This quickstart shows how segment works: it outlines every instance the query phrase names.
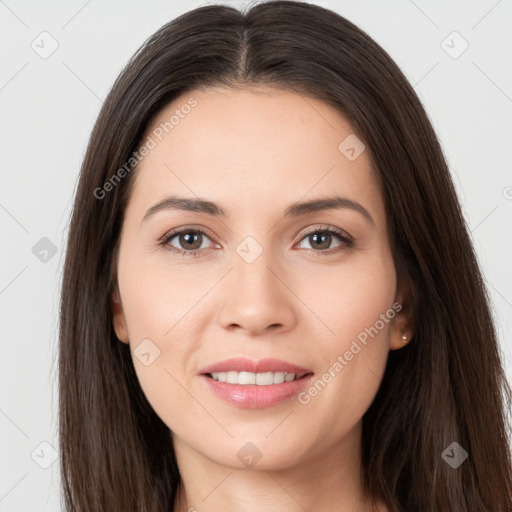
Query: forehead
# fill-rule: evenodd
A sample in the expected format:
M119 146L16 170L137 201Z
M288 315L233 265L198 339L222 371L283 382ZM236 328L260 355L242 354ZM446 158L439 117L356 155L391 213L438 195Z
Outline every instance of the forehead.
M383 204L375 173L371 166L370 157L348 121L340 112L322 101L290 92L267 87L247 90L216 88L190 91L177 98L158 113L146 131L142 143L151 139L153 147L141 161L136 171L136 181L133 193L133 202L141 207L172 192L211 199L234 208L263 206L263 204L280 202L288 204L303 199L337 193L365 203L375 217L382 217Z

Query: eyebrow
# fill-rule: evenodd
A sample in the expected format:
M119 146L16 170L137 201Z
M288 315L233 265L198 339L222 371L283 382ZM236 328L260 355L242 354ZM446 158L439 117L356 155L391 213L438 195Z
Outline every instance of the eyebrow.
M320 211L336 209L351 209L361 214L371 225L375 225L371 214L359 203L338 195L329 197L315 199L304 202L299 202L293 203L287 207L284 213L284 218L292 218ZM168 210L175 210L190 211L218 217L228 217L227 212L214 202L198 198L188 198L175 195L170 195L148 209L141 222L146 221L158 212Z

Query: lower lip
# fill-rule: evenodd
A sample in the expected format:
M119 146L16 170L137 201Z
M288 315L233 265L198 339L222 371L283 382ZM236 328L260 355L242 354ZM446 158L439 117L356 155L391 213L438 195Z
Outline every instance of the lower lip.
M205 375L200 376L211 391L221 398L239 407L252 409L269 407L281 402L297 394L307 386L314 374L311 374L297 380L264 386L231 384L217 381Z

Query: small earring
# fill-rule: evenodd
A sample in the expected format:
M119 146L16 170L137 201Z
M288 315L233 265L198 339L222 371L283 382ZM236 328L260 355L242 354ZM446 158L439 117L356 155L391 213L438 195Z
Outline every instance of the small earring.
M408 337L404 334L404 330L402 328L401 333L402 333L401 338L404 344L406 342L407 338Z

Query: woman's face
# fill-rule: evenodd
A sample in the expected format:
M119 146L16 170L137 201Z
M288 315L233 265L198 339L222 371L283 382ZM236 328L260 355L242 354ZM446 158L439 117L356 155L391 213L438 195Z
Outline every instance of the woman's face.
M403 346L400 329L410 330L397 302L396 274L389 243L383 199L368 154L346 120L324 102L267 87L254 91L211 88L182 95L158 114L144 136L147 152L136 171L134 187L124 218L118 263L119 295L114 294L115 312L114 323L119 339L130 344L134 366L142 388L153 409L171 430L174 440L212 461L232 467L285 468L357 439L362 417L378 390L390 350ZM206 368L231 358L248 358L248 367L228 363L219 379L238 379L238 384L213 381ZM300 380L287 383L286 364L298 366L310 374ZM280 360L267 366L251 366L264 359ZM170 196L183 198L182 203L161 203Z

